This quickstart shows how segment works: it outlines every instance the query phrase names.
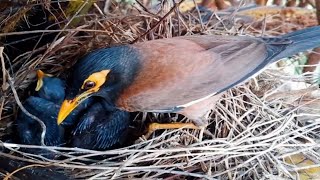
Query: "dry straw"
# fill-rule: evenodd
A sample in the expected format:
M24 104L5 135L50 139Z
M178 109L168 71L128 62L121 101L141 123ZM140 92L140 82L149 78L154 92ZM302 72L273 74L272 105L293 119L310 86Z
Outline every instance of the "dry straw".
M158 178L171 179L182 179L189 177L204 179L265 179L294 178L299 174L306 173L309 177L308 166L302 167L289 160L294 158L296 154L313 162L308 164L314 169L319 166L319 142L320 114L319 91L317 85L304 83L313 81L311 74L290 75L282 71L283 67L277 67L268 70L245 85L241 85L226 92L211 114L208 129L212 134L205 134L203 138L199 130L188 130L182 129L159 132L148 140L141 138L133 145L119 149L104 151L97 151L75 148L36 146L6 143L0 144L11 153L0 152L0 156L26 161L32 164L26 168L37 166L54 166L73 177L91 179L109 179L138 178L154 179ZM35 48L31 51L20 55L14 59L10 59L2 53L1 63L3 76L1 80L2 88L0 101L1 111L1 126L3 132L10 133L10 125L13 121L18 97L13 96L16 91L21 99L28 97L25 93L31 83L35 81L34 74L35 69L41 69L56 75L62 74L67 71L79 57L93 49L117 44L128 43L175 36L198 34L246 35L272 35L279 34L311 25L316 21L314 15L304 16L305 20L293 20L285 14L280 13L270 16L264 16L251 19L236 11L225 15L217 13L206 15L207 19L200 19L203 14L198 8L185 12L180 12L178 6L180 2L162 1L159 6L143 5L139 3L133 6L119 4L112 2L108 11L104 13L101 4L92 3L92 10L85 14L81 14L82 10L89 1L85 2L70 19L63 19L64 27L60 30L40 30L43 34L55 32L59 33L53 41L47 45ZM34 148L51 150L61 155L63 160L55 160L47 159L38 155L22 152L22 148ZM157 120L162 115L156 114L144 114L135 120L142 122L148 117ZM17 32L0 32L0 37L16 34L38 33L40 31L31 31ZM83 19L74 28L71 27L73 20L80 17ZM303 88L294 89L292 84L303 83ZM49 4L42 4L50 10ZM98 160L97 156L105 157Z

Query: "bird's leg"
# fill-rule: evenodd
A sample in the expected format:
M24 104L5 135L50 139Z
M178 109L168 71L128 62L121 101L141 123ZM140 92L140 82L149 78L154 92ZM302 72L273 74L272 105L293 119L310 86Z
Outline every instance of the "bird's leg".
M177 129L181 128L194 129L200 129L201 131L200 132L199 139L201 142L204 133L212 137L213 137L212 133L204 129L207 127L208 123L208 117L211 111L215 106L216 102L220 99L221 95L222 94L218 94L216 95L208 98L202 101L196 103L190 106L186 107L182 110L177 113L184 115L193 121L193 123L172 123L164 124L154 123L150 124L148 128L148 132L145 137L149 137L155 130L162 129Z
M195 125L192 123L162 123L164 124L160 123L151 123L148 127L148 131L146 135L144 136L148 139L154 131L164 129L178 129L182 128L191 129L200 129L202 128Z

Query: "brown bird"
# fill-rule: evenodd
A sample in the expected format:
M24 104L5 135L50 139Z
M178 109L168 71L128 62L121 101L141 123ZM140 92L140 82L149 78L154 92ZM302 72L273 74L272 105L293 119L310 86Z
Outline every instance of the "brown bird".
M276 37L223 36L209 35L188 36L149 41L130 45L124 45L108 48L99 49L90 53L76 63L73 68L67 89L67 96L63 103L58 116L58 123L62 122L73 110L87 98L95 97L103 100L105 108L112 110L118 108L126 111L161 112L172 112L182 114L193 120L198 127L208 124L206 116L219 98L221 93L246 80L260 71L269 64L286 57L320 46L320 27L316 26ZM174 128L185 126L182 124L173 124Z

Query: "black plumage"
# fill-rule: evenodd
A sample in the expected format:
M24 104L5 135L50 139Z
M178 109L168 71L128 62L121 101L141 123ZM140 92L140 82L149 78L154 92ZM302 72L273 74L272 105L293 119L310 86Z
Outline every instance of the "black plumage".
M65 96L64 85L63 81L58 78L46 76L42 78L43 83L38 92L39 97L31 96L24 102L25 109L30 113L36 116L43 121L46 127L46 132L44 140L45 145L50 146L59 146L63 145L82 148L98 150L103 150L108 149L117 144L121 144L122 138L124 136L129 125L130 114L127 112L116 110L111 111L106 108L99 102L94 99L88 99L75 109L69 117L59 126L57 123L57 117L60 106ZM16 120L20 143L34 145L40 145L42 129L38 122L20 111ZM45 151L41 151L41 154L48 153L47 157L51 157L52 153ZM34 152L36 150L30 150Z
M60 106L43 98L31 96L25 101L24 106L27 111L32 114L39 118L45 124L46 128L46 132L44 140L45 145L50 146L59 146L63 144L64 130L62 127L57 125L56 119ZM17 124L18 133L20 138L21 144L40 145L42 129L39 122L20 111L16 120Z
M63 144L64 140L64 129L58 126L56 122L56 118L60 107L61 102L65 96L64 85L63 81L58 78L44 77L42 80L44 85L39 89L38 94L39 97L31 96L24 102L23 106L28 112L42 120L46 126L46 132L44 142L47 146L59 146ZM17 117L16 121L17 125L17 131L19 135L20 143L34 145L40 145L42 129L39 123L34 119L30 117L24 113L20 110ZM70 119L74 118L71 114ZM67 123L70 120L66 120Z
M114 110L115 106L114 102L118 97L119 93L133 82L134 78L139 71L140 67L139 56L139 52L135 49L129 46L118 46L105 49L99 49L90 53L80 60L73 68L71 72L71 76L68 80L66 91L66 98L71 99L84 91L81 88L84 80L94 72L98 72L105 69L113 69L108 75L108 81L103 85L103 91L96 92L94 96L104 98L104 106L110 110ZM118 61L113 61L116 59Z
M62 102L65 96L65 84L61 79L52 77L46 77L46 76L42 78L43 84L39 91L38 90L38 95L39 97L47 100L53 103L61 105Z
M73 132L71 142L71 146L76 147L88 149L100 150L104 150L109 149L115 145L122 144L130 123L130 113L123 111L119 110L109 111L105 111L101 103L97 102L90 107L87 110L80 119L78 124Z

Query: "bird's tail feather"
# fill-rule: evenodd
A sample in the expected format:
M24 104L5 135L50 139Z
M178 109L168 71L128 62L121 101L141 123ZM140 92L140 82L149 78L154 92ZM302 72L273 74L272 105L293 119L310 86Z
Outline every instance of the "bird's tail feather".
M301 30L296 31L280 36L280 39L285 40L289 40L290 44L286 46L284 50L279 53L279 54L272 58L275 61L279 60L279 59L291 56L296 54L299 52L303 52L310 49L318 47L320 47L320 26L315 26L313 27L312 27Z

